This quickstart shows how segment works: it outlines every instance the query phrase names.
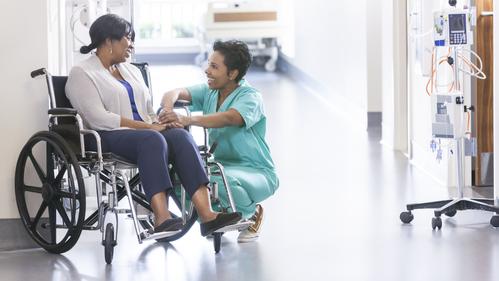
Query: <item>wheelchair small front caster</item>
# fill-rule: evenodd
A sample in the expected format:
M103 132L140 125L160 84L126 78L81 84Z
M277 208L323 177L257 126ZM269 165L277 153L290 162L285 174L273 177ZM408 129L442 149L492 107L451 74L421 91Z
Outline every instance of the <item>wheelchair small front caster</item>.
M401 212L400 215L400 220L405 224L407 224L411 222L414 218L413 214L409 211L405 212Z
M458 210L452 210L445 212L445 215L449 217L452 217L456 215L457 211Z
M499 227L499 215L493 215L490 220L490 224L494 227Z
M114 227L112 223L108 223L106 226L105 233L105 238L103 242L105 253L105 260L107 264L111 264L112 262L114 250L114 245L115 247L116 243L114 239Z
M432 219L432 228L434 231L437 227L439 231L440 230L442 226L442 219L439 217L435 217L433 218Z
M222 233L218 232L214 232L216 233L213 233L213 240L215 253L219 253L221 246L221 241Z

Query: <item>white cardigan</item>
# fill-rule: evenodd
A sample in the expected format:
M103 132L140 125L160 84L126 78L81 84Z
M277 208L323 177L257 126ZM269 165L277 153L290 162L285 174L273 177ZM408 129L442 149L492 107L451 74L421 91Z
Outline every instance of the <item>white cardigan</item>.
M126 89L102 64L99 58L94 54L87 59L75 66L71 69L65 89L66 95L73 106L81 116L83 120L85 128L97 130L104 130L123 129L120 125L121 121L121 117L133 119L133 115L130 100ZM122 76L132 87L137 110L142 119L147 123L151 123L157 121L157 117L153 110L151 97L148 89L138 68L128 63L119 63L117 68Z

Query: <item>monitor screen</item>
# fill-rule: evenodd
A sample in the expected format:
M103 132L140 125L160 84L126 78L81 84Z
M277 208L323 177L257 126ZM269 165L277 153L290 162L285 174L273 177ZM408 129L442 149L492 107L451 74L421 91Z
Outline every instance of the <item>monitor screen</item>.
M465 14L449 14L449 26L450 32L457 32L461 31L461 32L465 30Z

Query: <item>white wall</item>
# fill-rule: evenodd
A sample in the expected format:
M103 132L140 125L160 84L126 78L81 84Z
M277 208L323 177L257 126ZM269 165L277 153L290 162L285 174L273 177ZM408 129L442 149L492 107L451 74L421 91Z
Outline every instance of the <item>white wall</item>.
M351 1L299 0L294 0L295 16L295 58L290 58L290 62L322 85L326 90L322 95L337 106L344 106L349 108L350 117L366 128L367 112L367 61L366 10L367 0Z
M370 112L382 112L382 72L381 63L382 59L381 54L382 50L381 48L382 44L381 35L382 11L381 6L378 1L367 1L367 11L366 15L367 25L367 83L368 90L367 95L367 103L368 101L367 110Z
M0 12L0 31L3 39L0 45L0 60L2 64L2 74L0 78L3 99L0 103L0 128L1 136L0 154L2 158L0 162L0 218L14 218L18 216L14 193L14 177L16 162L21 148L32 134L47 127L47 93L43 80L31 79L29 74L33 69L48 66L48 57L47 0L18 0L14 1L2 1Z
M382 143L387 146L405 153L407 152L407 134L408 130L407 107L407 83L406 60L407 56L406 49L406 2L397 0L383 0L381 4L382 8L382 32L381 36L382 44L382 53L381 58L382 72L382 91L383 95L382 102L383 113L382 120Z
M499 148L499 87L495 86L493 90L493 120L494 124L493 129L493 137L494 141L493 145L498 152ZM499 81L499 20L494 20L493 27L494 32L493 33L494 58L494 62L493 66L494 72L493 76L494 81ZM494 196L496 201L496 205L499 205L499 157L495 156L493 165L494 169ZM495 17L498 13L499 9L499 0L494 0L493 3Z

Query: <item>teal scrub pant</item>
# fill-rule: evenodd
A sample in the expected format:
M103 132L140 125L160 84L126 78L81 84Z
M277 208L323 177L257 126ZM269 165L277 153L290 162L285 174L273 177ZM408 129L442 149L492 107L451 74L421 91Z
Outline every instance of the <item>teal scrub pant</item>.
M261 202L274 194L278 187L278 180L276 176L272 177L268 175L260 170L248 167L223 165L226 178L228 182L237 211L242 213L243 218L250 218L255 212L257 203ZM229 202L226 190L224 187L222 177L212 175L209 181L218 183L218 194L222 204L222 206L229 206ZM218 212L217 206L213 206L214 210Z

